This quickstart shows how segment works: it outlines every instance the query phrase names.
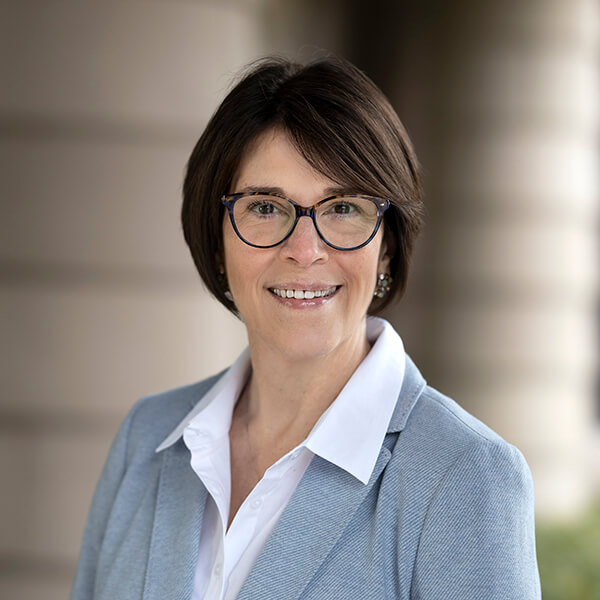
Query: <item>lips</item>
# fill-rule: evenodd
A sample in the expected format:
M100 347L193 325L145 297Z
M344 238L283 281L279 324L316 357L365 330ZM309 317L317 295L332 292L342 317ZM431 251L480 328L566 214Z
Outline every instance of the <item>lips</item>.
M329 286L331 287L320 289L309 289L311 290L292 288L269 288L272 293L282 298L306 299L323 298L332 295L338 288L338 286Z

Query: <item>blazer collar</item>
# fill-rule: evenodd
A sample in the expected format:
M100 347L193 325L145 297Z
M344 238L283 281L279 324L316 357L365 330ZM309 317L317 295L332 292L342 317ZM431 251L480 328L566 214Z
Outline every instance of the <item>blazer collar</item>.
M410 414L418 399L423 392L427 384L420 372L410 357L406 353L405 373L399 397L387 430L388 433L396 433L403 430Z

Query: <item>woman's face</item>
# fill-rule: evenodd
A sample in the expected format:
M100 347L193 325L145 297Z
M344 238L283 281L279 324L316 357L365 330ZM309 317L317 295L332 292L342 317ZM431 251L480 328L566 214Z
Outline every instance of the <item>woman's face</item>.
M300 218L292 235L284 243L272 248L254 248L244 243L234 231L227 214L224 215L223 228L225 271L234 302L246 326L251 346L258 349L262 346L289 358L302 359L325 357L331 352L351 350L355 344L365 344L366 311L372 299L378 273L387 271L389 261L382 246L383 232L382 227L371 242L358 250L340 251L327 246L320 238L311 219L307 217ZM275 189L303 206L310 206L322 199L336 193L336 184L312 168L294 147L284 132L274 129L261 134L243 155L231 192L239 192L248 190ZM324 297L304 298L281 298L281 290L328 292L334 289L333 293Z

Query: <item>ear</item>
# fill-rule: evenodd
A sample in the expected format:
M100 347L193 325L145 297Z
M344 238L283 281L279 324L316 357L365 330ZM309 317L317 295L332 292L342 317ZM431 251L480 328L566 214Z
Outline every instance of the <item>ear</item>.
M388 250L387 236L384 236L382 242L380 250L377 271L378 274L383 273L389 273L390 263L390 258Z

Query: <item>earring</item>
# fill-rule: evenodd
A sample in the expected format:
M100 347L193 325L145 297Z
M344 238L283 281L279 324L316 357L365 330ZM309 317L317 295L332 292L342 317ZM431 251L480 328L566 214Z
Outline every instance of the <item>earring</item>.
M389 273L380 273L378 276L374 292L374 297L383 298L390 290L393 279Z

